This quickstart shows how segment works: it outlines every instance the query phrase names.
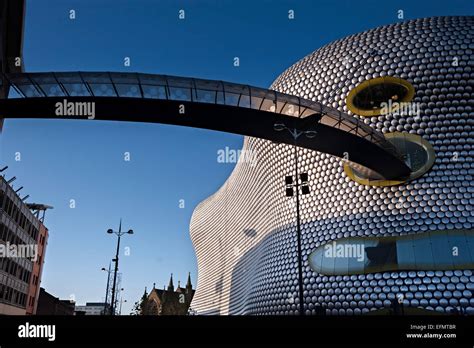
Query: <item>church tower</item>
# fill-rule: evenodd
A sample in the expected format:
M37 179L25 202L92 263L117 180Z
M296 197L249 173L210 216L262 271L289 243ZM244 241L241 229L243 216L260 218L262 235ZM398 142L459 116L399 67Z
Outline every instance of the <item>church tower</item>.
M169 283L167 290L167 291L174 292L173 278L173 274L171 272L171 275Z
M192 285L191 281L190 272L188 273L188 277L186 285L186 293L192 293Z

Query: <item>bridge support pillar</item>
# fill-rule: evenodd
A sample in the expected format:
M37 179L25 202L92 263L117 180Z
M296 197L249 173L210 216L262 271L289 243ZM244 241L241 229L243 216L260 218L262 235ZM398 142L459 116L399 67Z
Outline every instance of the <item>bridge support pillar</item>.
M23 59L22 55L25 0L0 0L0 64L1 74L0 99L6 99L8 95L10 86L5 77L5 73L23 72ZM0 116L0 132L2 131L4 121Z

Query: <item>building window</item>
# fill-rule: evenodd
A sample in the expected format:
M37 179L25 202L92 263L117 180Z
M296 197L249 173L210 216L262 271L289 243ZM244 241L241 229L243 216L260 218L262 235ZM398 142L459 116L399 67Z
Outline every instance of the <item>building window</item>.
M382 237L358 237L342 238L320 246L313 251L309 257L310 266L316 272L327 275L337 275L360 274L390 271L415 270L450 270L474 268L474 230L444 230L398 236Z
M420 136L415 134L396 132L384 134L385 138L396 148L398 152L403 158L407 166L412 170L408 177L395 180L372 179L365 176L352 167L347 163L344 164L344 170L347 176L352 180L360 184L370 186L393 186L402 184L420 177L429 171L435 162L435 151L429 142Z
M384 113L384 106L392 105L394 103L408 103L413 99L415 92L414 88L408 81L398 78L385 76L364 81L349 92L346 101L347 108L356 115L365 116L377 116Z

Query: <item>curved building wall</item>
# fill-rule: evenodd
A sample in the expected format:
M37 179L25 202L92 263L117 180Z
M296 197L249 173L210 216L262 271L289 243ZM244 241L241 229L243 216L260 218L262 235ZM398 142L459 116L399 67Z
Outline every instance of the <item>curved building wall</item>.
M350 315L390 306L390 300L403 293L404 305L445 312L461 307L468 313L474 314L474 276L471 270L432 271L428 270L385 272L354 275L321 275L310 269L307 256L318 246L345 237L392 236L436 230L473 229L474 124L473 17L437 17L409 21L381 27L344 38L322 47L290 67L271 86L275 90L314 100L350 113L345 104L345 99L350 90L365 80L382 76L392 76L408 80L415 88L414 102L420 107L420 115L391 116L386 115L363 118L367 124L384 133L399 131L417 134L430 142L436 153L436 160L432 169L422 177L400 186L382 187L363 186L350 180L345 174L340 160L325 154L299 148L299 172L309 172L311 193L301 197L301 214L305 311L315 315L317 306L323 306L328 314ZM238 163L226 183L213 195L198 205L192 217L190 231L198 262L198 285L191 307L201 314L298 314L298 281L294 198L285 197L284 176L294 174L293 147L253 138L245 138L244 150L256 152L256 163Z

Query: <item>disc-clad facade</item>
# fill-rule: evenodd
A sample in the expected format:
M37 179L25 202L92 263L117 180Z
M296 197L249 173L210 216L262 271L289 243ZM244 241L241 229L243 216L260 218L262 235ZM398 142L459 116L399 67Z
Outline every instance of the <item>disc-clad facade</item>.
M450 230L463 231L460 235L469 236L474 228L474 156L474 57L474 17L435 17L409 21L381 27L335 41L313 52L286 70L271 86L275 90L316 101L351 114L354 109L345 102L352 90L372 79L387 77L394 81L402 80L414 88L414 95L403 94L410 109L406 112L372 112L378 105L367 111L365 116L356 116L381 133L407 133L420 136L430 143L435 153L435 161L430 170L414 180L394 186L374 186L357 183L347 176L340 159L302 148L298 149L298 172L308 172L311 194L301 196L301 212L304 294L306 314L316 314L318 305L331 315L354 315L388 307L394 299L401 298L405 308L411 307L447 313L457 310L474 315L474 277L473 270L474 246L468 242L450 245ZM243 150L253 153L252 160L239 162L228 180L216 193L199 204L193 214L190 230L198 261L198 285L191 307L201 314L298 314L298 278L296 236L296 211L294 199L285 196L285 176L294 174L293 146L246 137ZM456 248L466 267L441 270L437 267L417 266L410 269L353 274L341 272L318 273L310 266L309 257L314 250L329 243L343 239L427 234L438 237L444 230L447 244ZM388 90L402 94L403 88L386 85L374 87L371 95ZM374 101L355 97L358 107L371 107ZM430 257L436 257L435 243L428 242Z

